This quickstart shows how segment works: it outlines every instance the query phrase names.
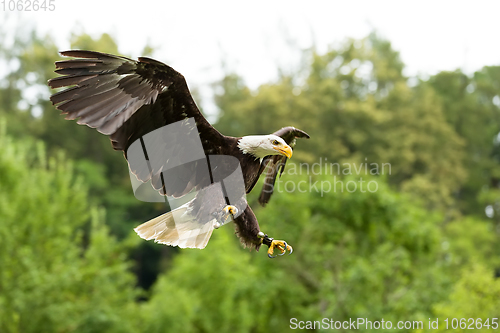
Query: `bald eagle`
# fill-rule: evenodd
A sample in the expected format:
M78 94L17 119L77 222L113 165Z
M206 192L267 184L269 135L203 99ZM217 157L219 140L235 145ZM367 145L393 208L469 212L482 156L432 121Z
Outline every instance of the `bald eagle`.
M310 138L306 132L292 127L285 127L269 135L256 135L233 137L223 135L210 125L196 106L183 76L168 65L146 57L140 57L137 61L124 57L91 51L71 50L60 54L74 59L57 61L55 73L63 75L47 81L51 88L70 87L52 95L49 100L69 119L78 119L76 123L86 125L110 137L114 149L123 151L131 170L141 182L150 182L160 194L173 197L182 197L197 190L193 199L171 211L138 226L135 230L141 238L183 248L205 248L213 230L228 221L234 220L237 235L244 246L258 250L262 244L268 245L268 256L272 258L275 248L283 255L287 250L291 253L292 247L284 241L276 240L261 232L257 219L243 196L251 191L266 168L265 184L258 201L263 205L269 201L277 175L283 172L286 160L291 157L296 138ZM222 169L224 177L239 169L243 179L242 190L232 202L228 203L228 189L224 187L223 179L216 174ZM181 147L199 140L202 153L207 158L189 159L189 152ZM161 155L168 150L168 156L158 163L154 162L148 145ZM216 156L231 156L237 164L222 162L213 166ZM191 136L169 135L172 124ZM186 162L179 165L167 165L186 158ZM131 156L142 156L133 151L143 151L143 160ZM168 173L167 169L176 171ZM162 128L167 130L160 133Z

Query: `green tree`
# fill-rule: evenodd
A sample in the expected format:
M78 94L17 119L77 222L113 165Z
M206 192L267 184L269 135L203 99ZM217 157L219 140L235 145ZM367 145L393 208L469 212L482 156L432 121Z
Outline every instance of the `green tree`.
M32 140L14 140L5 134L5 121L0 123L0 212L0 267L0 332L64 332L68 331L89 332L133 332L133 316L137 294L134 276L129 272L130 264L126 259L127 246L110 236L107 228L103 223L103 212L90 206L86 188L82 183L82 179L76 177L71 163L60 156L48 158L43 144Z
M44 142L49 154L53 155L62 152L75 162L74 167L84 178L90 194L89 199L94 205L103 206L107 213L106 222L112 233L120 238L126 238L135 226L164 212L164 205L156 205L140 202L133 196L126 162L122 153L112 150L109 138L85 126L79 126L73 121L67 121L49 101L50 91L46 84L47 80L56 76L54 62L62 59L58 54L59 49L50 36L40 36L34 31L27 35L20 29L16 33L15 43L8 47L0 46L0 61L11 65L5 76L0 79L0 114L8 120L10 134L15 137L24 137L28 135ZM153 250L149 243L140 247L136 253L138 260L137 270L141 279L141 284L147 287L153 282L160 267L158 263L161 254ZM71 35L71 48L96 50L102 52L119 53L117 45L109 34L94 37L83 33ZM150 54L151 48L145 47L145 52ZM0 35L5 33L0 29Z
M485 67L471 77L467 76L459 70L452 72L442 72L430 78L428 83L436 93L447 121L463 139L467 157L464 162L468 172L467 180L456 194L460 203L461 211L483 216L486 204L494 204L495 200L485 199L485 190L494 190L498 188L499 170L498 165L499 159L496 153L498 145L497 135L500 131L500 102L499 98L500 84L500 67Z
M372 34L363 40L351 40L323 55L312 53L310 63L293 77L282 76L276 83L263 85L254 92L249 91L237 76L231 75L222 80L217 102L221 110L217 126L223 133L270 133L283 126L293 125L311 133L311 140L301 143L293 160L311 163L319 162L319 159L342 163L390 163L391 173L387 181L398 189L413 194L417 197L425 197L430 208L454 208L453 198L468 175L464 166L464 142L447 121L435 92L427 86L410 87L403 73L404 64L388 42Z
M500 316L500 280L494 278L493 272L480 264L475 264L470 267L464 268L459 280L454 287L447 300L435 305L435 317L440 318L439 331L465 332L472 328L476 331L483 332L490 332L498 329L500 324L498 323ZM448 318L448 330L444 319ZM465 323L460 326L462 318L465 319ZM459 322L452 322L453 318L457 318ZM453 329L453 327L458 327L458 329Z
M374 178L380 189L373 193L331 191L325 192L288 193L282 186L267 208L256 211L262 230L272 236L289 241L296 251L290 256L267 260L264 253L252 254L242 252L231 226L216 230L207 248L202 251L191 250L183 251L175 258L173 268L160 278L153 290L150 301L141 308L147 317L147 331L161 332L164 327L179 324L179 332L249 332L288 331L291 317L308 320L361 318L395 320L414 318L427 319L432 313L432 305L445 299L451 282L445 260L448 253L441 248L442 235L437 225L440 220L439 214L429 214L407 197L394 193L381 181ZM324 185L341 179L321 175L312 180ZM283 182L309 181L307 177L285 175ZM341 180L345 182L360 180L350 177Z

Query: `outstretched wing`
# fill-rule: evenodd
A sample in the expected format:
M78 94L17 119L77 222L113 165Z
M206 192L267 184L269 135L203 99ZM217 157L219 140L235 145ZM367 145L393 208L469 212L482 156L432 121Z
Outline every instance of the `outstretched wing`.
M264 206L268 203L272 195L276 178L278 174L282 174L285 168L287 157L279 155L267 156L262 162L262 166L266 167L265 174L265 181L258 200L261 205ZM310 138L310 136L305 132L299 129L292 127L285 127L273 133L273 134L279 136L285 140L288 145L293 148L296 142L296 138Z
M189 118L194 118L203 143L207 143L207 149L213 148L209 143L222 140L223 136L208 123L194 102L183 76L169 66L153 59L142 57L137 61L124 57L90 51L73 50L61 52L61 55L78 58L56 62L56 73L64 75L47 81L50 88L72 87L52 95L50 99L63 114L67 114L66 119L78 119L77 123L91 127L106 135L111 135L114 149L125 151L134 141L153 130L172 123Z
M56 73L63 75L48 81L48 85L53 88L70 87L67 89L56 93L49 98L63 114L67 114L66 119L78 119L77 124L83 124L96 129L103 134L110 135L114 150L123 150L127 158L127 149L137 140L149 133L164 126L193 118L194 122L184 122L183 126L195 124L205 155L222 154L224 148L232 138L224 136L211 126L201 113L193 100L183 76L168 65L149 58L142 57L137 61L124 57L90 51L73 50L60 53L64 56L77 58L56 62ZM199 175L196 170L205 170L198 163L192 162L183 169L184 176L173 185L165 187L161 177L162 165L157 165L146 174L137 177L144 182L153 179L153 186L164 194L179 196L184 195L200 183L209 184L205 174ZM177 142L175 137L161 144L172 147L182 147L182 142ZM181 149L176 149L173 154L187 154ZM155 147L155 151L164 151L162 147ZM174 161L180 156L168 156Z

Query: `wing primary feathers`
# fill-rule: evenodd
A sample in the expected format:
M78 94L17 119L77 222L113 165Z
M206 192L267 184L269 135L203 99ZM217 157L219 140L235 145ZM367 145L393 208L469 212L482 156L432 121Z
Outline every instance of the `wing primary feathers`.
M52 79L48 81L48 85L52 88L62 88L60 87L75 85L80 84L84 82L93 78L97 77L97 74L91 75L81 74L83 75L76 75L59 77Z
M64 101L75 99L83 98L87 98L94 95L97 89L103 93L110 90L115 88L117 84L118 80L111 80L104 82L98 82L91 85L89 84L81 87L77 86L72 87L62 91L56 93L51 96L50 99L53 104L58 104Z
M92 59L93 60L81 59L73 59L69 60L57 61L55 62L56 70L68 68L79 68L84 67L95 66L98 64L102 64L103 62L102 60Z

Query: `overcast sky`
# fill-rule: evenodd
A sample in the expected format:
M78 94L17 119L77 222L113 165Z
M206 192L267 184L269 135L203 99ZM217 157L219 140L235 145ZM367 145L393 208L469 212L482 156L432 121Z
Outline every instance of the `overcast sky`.
M137 57L147 42L156 48L154 57L171 65L185 76L189 84L207 92L210 83L222 77L221 62L225 62L230 69L238 72L252 89L277 77L277 66L287 69L296 67L301 55L296 48L310 48L313 44L320 53L349 37L362 38L374 30L392 42L394 48L400 52L408 75L433 74L439 71L460 68L470 73L486 65L500 65L500 1L289 1L224 1L220 0L202 1L125 1L86 0L82 1L54 0L55 12L15 13L1 10L0 21L10 28L21 22L24 26L35 25L40 32L53 35L61 49L69 49L69 37L72 31L82 31L96 36L105 32L109 33L117 40L121 53Z

